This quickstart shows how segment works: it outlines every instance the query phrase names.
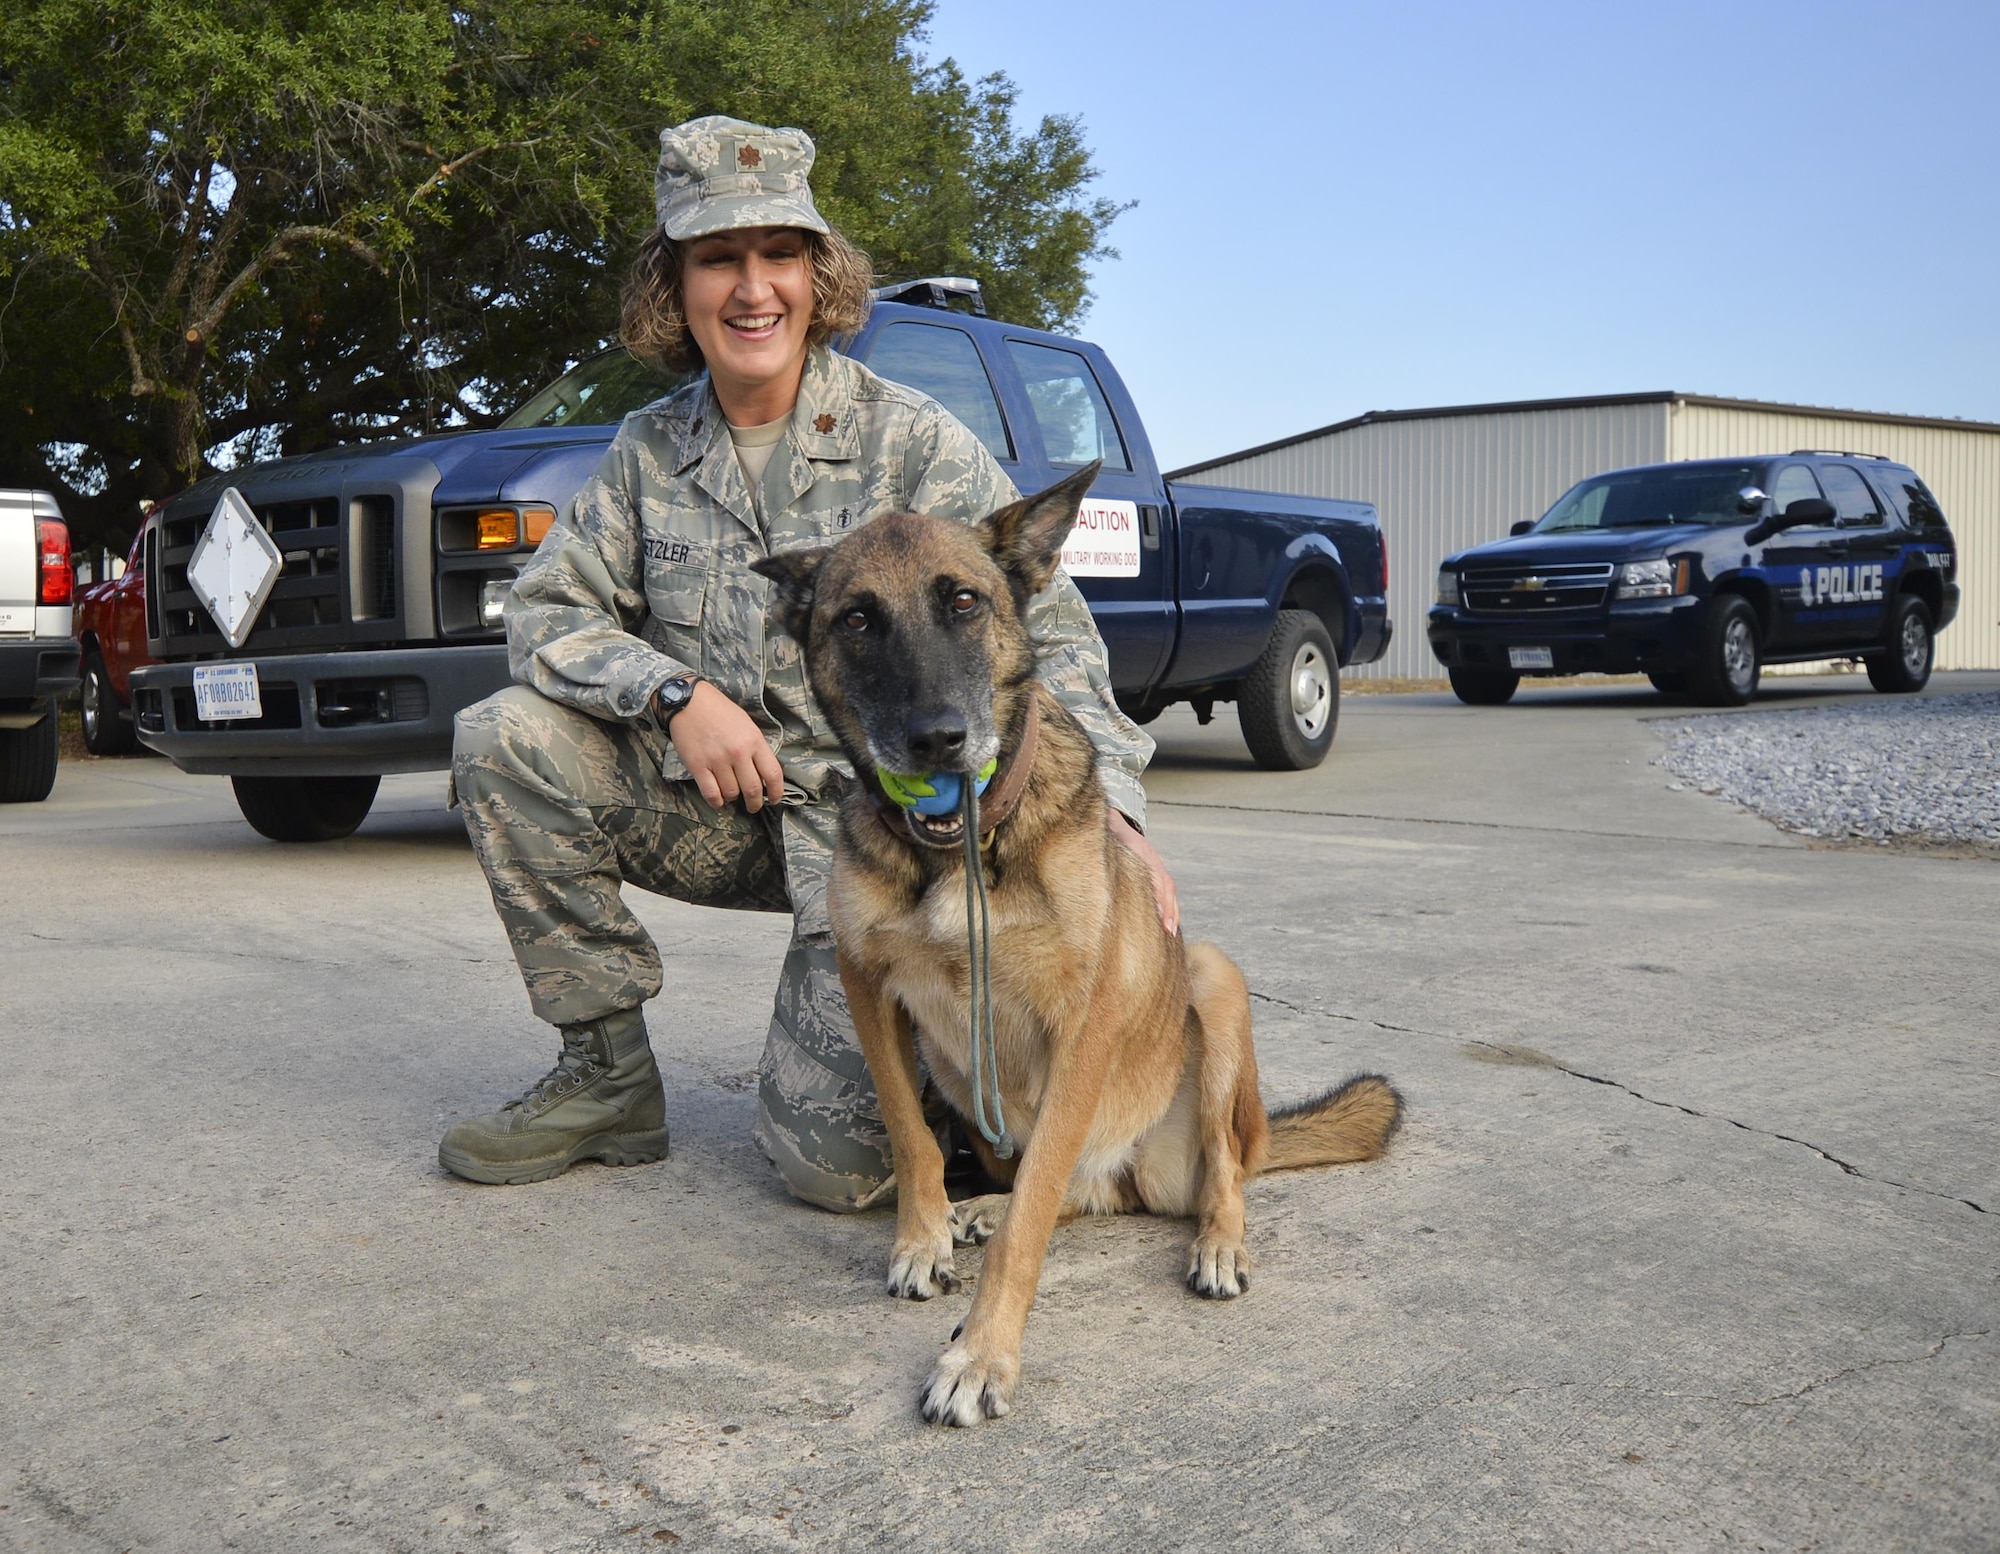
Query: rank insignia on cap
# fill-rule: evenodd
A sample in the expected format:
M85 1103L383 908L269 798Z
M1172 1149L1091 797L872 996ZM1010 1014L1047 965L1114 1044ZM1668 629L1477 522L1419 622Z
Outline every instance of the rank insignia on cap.
M762 155L758 148L753 145L745 145L740 147L737 154L737 161L743 168L750 169L760 167L762 160Z
M828 413L822 413L815 418L814 425L817 431L823 434L830 434L834 429L837 423L836 418Z

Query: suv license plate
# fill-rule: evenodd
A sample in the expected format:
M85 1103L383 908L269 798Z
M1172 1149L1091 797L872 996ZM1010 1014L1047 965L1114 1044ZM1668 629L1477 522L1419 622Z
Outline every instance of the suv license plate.
M197 720L206 722L254 719L262 716L259 680L256 665L247 663L195 666L193 673Z
M1552 649L1546 646L1516 646L1509 648L1509 666L1516 670L1537 669L1553 669Z

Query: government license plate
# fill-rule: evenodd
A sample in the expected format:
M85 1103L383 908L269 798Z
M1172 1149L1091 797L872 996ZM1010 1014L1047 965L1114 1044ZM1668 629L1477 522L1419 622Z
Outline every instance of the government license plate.
M1515 646L1509 648L1509 666L1516 670L1553 669L1552 648L1545 646Z
M206 722L254 719L262 716L258 671L254 664L196 665L193 675L197 719Z

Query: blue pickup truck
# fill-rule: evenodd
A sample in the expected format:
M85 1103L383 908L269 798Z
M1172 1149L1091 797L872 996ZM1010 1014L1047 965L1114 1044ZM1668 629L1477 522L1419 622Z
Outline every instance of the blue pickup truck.
M147 638L153 665L132 674L132 716L139 738L186 771L230 775L246 819L274 840L323 840L349 834L366 815L381 774L448 765L454 713L509 681L500 612L517 570L599 461L623 417L675 386L617 350L586 360L494 429L332 450L212 476L162 506L146 534ZM1064 558L1099 623L1120 705L1141 723L1184 701L1207 723L1216 702L1234 700L1249 751L1267 769L1304 769L1323 761L1336 731L1340 666L1375 661L1388 646L1386 546L1372 505L1167 483L1160 473L1135 406L1104 352L1083 341L987 319L973 283L937 278L884 290L862 331L836 345L884 376L930 393L979 435L1019 488L1033 491L1094 458L1105 462Z

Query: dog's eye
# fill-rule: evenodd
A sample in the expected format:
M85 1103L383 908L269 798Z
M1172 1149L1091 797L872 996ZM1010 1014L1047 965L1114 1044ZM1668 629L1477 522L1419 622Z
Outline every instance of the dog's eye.
M843 617L843 624L849 630L856 633L865 631L869 625L869 617L865 611L857 609L849 612Z
M971 589L959 589L952 594L950 603L953 611L958 614L966 614L973 610L979 602L979 596Z

